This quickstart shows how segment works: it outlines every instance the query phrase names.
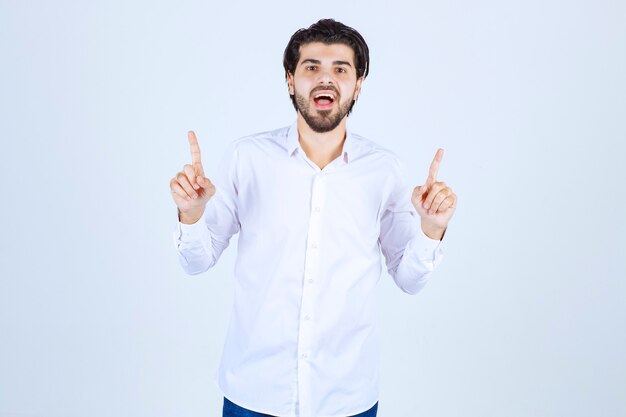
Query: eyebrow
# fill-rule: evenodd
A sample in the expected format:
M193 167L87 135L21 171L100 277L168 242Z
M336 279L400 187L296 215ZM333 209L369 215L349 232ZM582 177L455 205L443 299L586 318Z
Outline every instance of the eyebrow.
M320 65L321 63L321 61L320 60L308 58L308 59L303 60L301 63L301 65L306 63L310 63ZM351 67L352 65L347 61L335 60L337 61L333 61L333 65L345 65Z

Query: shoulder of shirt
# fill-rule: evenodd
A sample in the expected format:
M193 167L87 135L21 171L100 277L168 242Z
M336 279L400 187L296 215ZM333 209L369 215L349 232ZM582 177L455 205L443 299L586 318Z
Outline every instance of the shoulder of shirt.
M289 130L289 126L286 126L273 130L256 133L229 140L229 146L236 150L243 146L258 144L268 144L268 141L274 142L282 145L282 144L287 136Z
M381 157L386 158L384 159L401 171L403 164L401 158L397 154L391 150L381 145L374 141L364 137L358 134L351 133L355 146L360 147L363 152L367 154L376 154Z

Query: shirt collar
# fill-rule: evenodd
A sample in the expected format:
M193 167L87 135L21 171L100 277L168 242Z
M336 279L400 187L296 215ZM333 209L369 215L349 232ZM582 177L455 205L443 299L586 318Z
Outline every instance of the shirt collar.
M344 162L347 163L352 160L357 156L358 148L359 148L356 140L349 129L346 127L346 139L345 139L342 151L343 153L342 157ZM299 136L297 126L297 119L289 128L286 140L286 148L288 156L292 156L297 149L301 149L299 141Z

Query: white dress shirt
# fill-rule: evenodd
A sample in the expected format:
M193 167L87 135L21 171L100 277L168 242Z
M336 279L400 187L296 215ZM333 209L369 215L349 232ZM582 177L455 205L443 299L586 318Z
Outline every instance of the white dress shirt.
M421 230L419 218L411 202L412 187L406 187L397 156L371 141L348 131L341 155L322 170L306 156L299 143L296 123L288 127L231 141L221 167L213 179L217 192L208 202L202 218L193 225L177 224L174 237L181 265L188 274L203 273L214 265L234 234L239 232L237 259L234 274L234 302L220 365L215 376L216 385L229 400L247 409L280 417L346 417L368 410L378 401L379 342L375 320L375 289L382 272L382 252L389 273L399 288L413 295L423 287L442 255L441 242L427 237Z

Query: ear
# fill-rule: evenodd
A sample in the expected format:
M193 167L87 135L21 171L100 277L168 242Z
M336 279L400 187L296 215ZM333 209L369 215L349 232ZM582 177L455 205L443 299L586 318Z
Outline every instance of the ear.
M353 100L356 101L359 95L362 83L364 79L364 77L359 77L356 83L355 90L353 97Z
M287 76L287 80L289 92L290 95L294 95L295 94L294 89L294 78L292 73L288 71Z

